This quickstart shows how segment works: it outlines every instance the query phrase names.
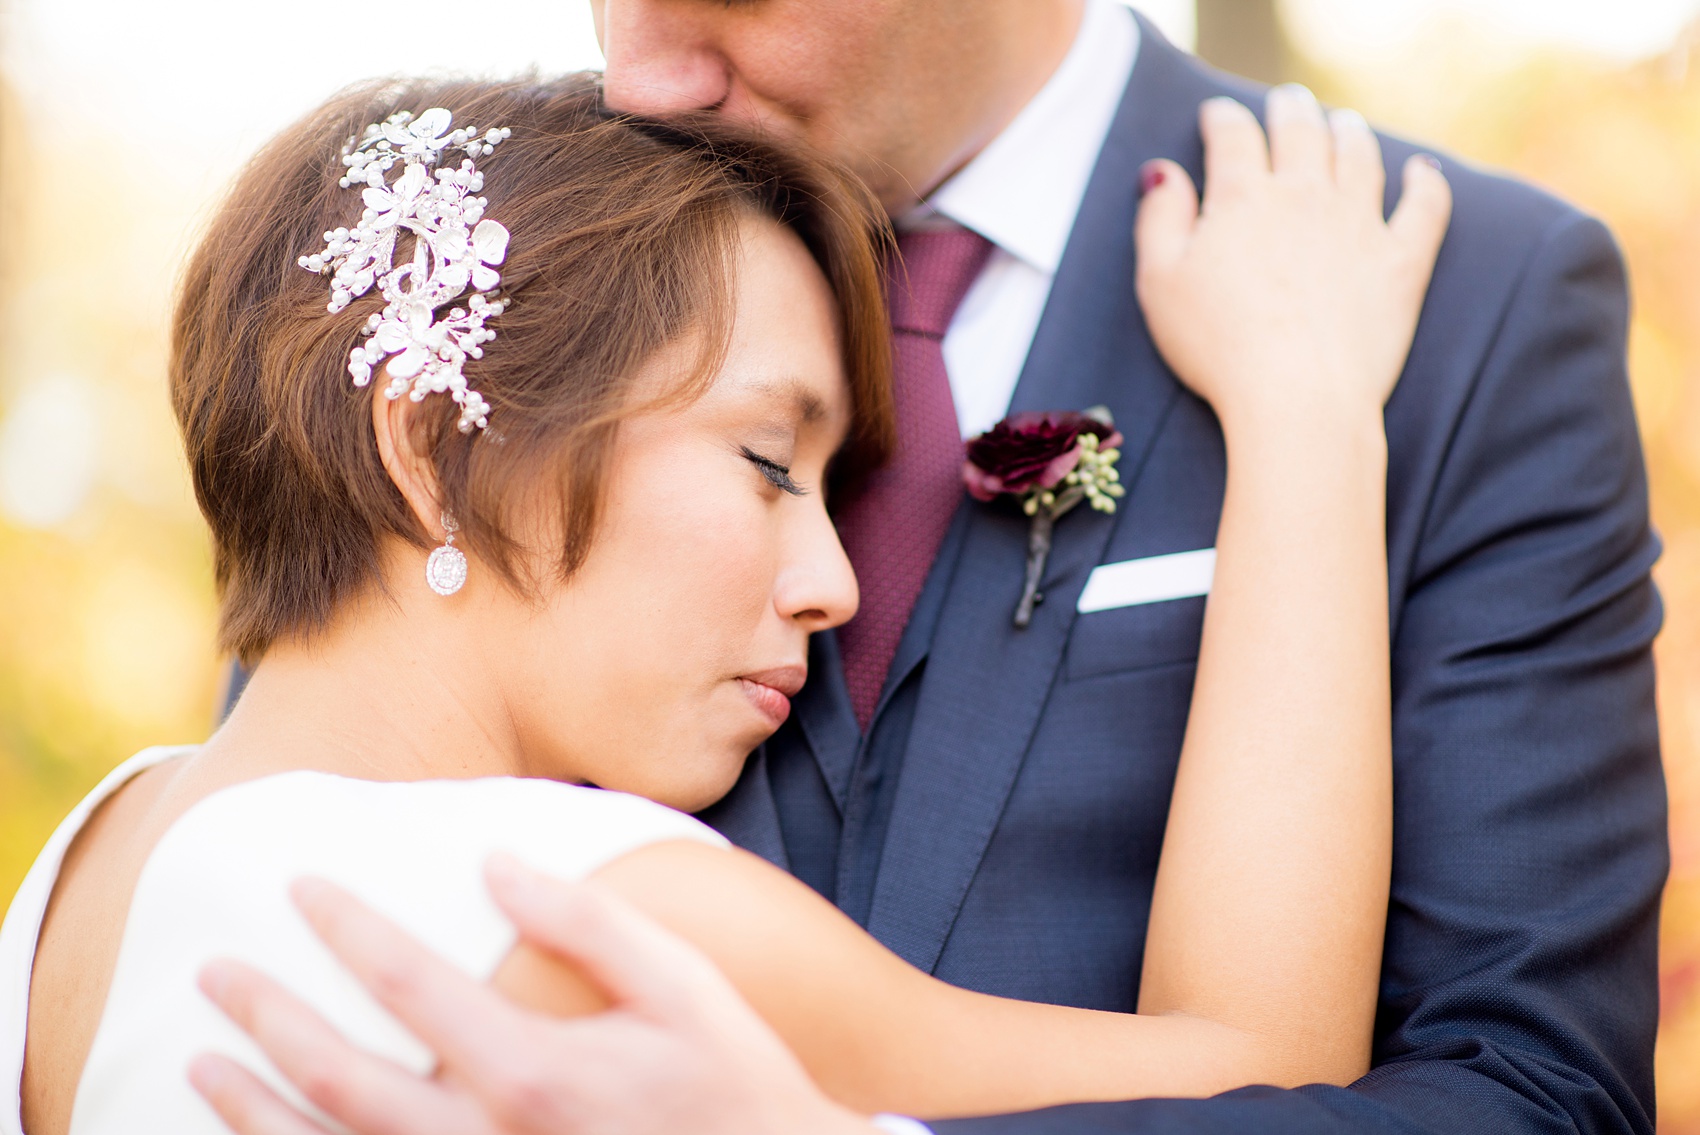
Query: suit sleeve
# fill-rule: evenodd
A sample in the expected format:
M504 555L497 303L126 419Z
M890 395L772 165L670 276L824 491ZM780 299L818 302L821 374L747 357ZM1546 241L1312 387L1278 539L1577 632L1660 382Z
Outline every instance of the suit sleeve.
M1602 225L1569 211L1540 238L1451 430L1423 500L1389 505L1425 510L1406 562L1394 637L1396 831L1393 882L1373 1071L1351 1088L1246 1089L1208 1100L1145 1100L934 1124L939 1135L1086 1135L1090 1133L1388 1132L1419 1133L1653 1132L1658 902L1668 869L1665 791L1659 757L1651 645L1663 615L1649 574L1658 548L1649 526L1646 479L1625 372L1628 294L1620 255Z

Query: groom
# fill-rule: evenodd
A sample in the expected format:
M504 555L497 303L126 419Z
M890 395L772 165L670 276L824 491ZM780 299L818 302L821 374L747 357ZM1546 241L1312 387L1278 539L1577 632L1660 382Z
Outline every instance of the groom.
M1137 314L1131 237L1142 163L1173 157L1200 177L1199 103L1225 93L1261 107L1263 92L1202 66L1111 0L594 0L612 106L653 115L708 108L807 138L856 167L897 220L910 265L934 303L899 329L900 454L887 479L841 517L864 587L864 613L840 634L816 636L808 688L731 796L706 817L739 843L789 868L919 968L987 993L1126 1012L1135 1008L1149 898L1186 715L1224 481L1222 441L1212 414L1163 367ZM1373 1072L1351 1088L1248 1089L1205 1101L1147 1100L935 1124L938 1133L1652 1132L1657 909L1667 861L1650 646L1662 616L1648 573L1657 553L1625 373L1626 285L1617 250L1600 224L1532 189L1451 163L1455 216L1404 380L1387 407L1397 838ZM576 1119L551 1131L662 1131L705 1067L737 1068L750 1089L696 1100L696 1131L805 1132L760 1105L766 1054L724 998L694 995L689 976L652 975L687 1012L653 1016L678 1059L650 1067L612 1036L595 1067L535 1066L530 1099L572 1099ZM1025 520L963 498L953 478L962 439L1015 410L1077 410L1101 404L1115 413L1128 495L1114 516L1079 509L1058 523L1041 605L1024 631L1011 626L1025 554ZM369 1087L320 1064L328 1087L351 1099ZM603 955L648 947L603 926ZM390 1131L406 1103L389 1084ZM1386 141L1390 169L1413 151Z

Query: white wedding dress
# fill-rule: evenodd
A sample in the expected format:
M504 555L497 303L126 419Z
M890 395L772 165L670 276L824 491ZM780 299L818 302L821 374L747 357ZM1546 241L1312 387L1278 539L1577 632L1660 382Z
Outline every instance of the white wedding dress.
M285 984L358 1046L423 1074L434 1066L431 1054L339 967L287 898L287 885L304 874L326 878L348 889L470 974L487 980L516 943L515 932L490 900L482 880L482 864L492 852L507 851L540 870L565 879L580 879L627 852L662 841L689 840L724 846L725 840L696 820L645 799L550 781L503 778L417 782L373 782L299 770L226 788L197 803L173 824L150 855L134 892L107 1001L75 1098L71 1135L228 1135L228 1131L186 1082L185 1069L196 1054L217 1051L242 1061L290 1099L303 1103L248 1040L198 991L195 975L207 961L225 956L247 962ZM19 1102L31 968L40 926L66 849L97 805L135 775L190 749L151 749L115 770L58 828L17 893L0 932L0 1135L22 1135Z

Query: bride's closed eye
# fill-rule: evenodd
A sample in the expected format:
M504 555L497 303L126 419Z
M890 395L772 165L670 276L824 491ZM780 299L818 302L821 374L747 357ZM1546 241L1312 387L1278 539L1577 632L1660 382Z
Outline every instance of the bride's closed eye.
M792 479L789 467L755 452L747 446L742 446L741 451L742 455L753 464L773 487L794 496L804 495L807 491Z

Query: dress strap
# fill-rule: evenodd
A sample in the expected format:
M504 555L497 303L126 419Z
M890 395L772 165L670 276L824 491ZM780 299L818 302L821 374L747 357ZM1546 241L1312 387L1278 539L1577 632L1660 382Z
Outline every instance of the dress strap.
M96 809L132 779L150 768L194 752L199 746L158 746L144 749L115 768L71 812L54 831L15 894L0 929L0 1135L23 1135L21 1121L21 1084L27 1028L29 992L39 933L65 856L72 842Z

